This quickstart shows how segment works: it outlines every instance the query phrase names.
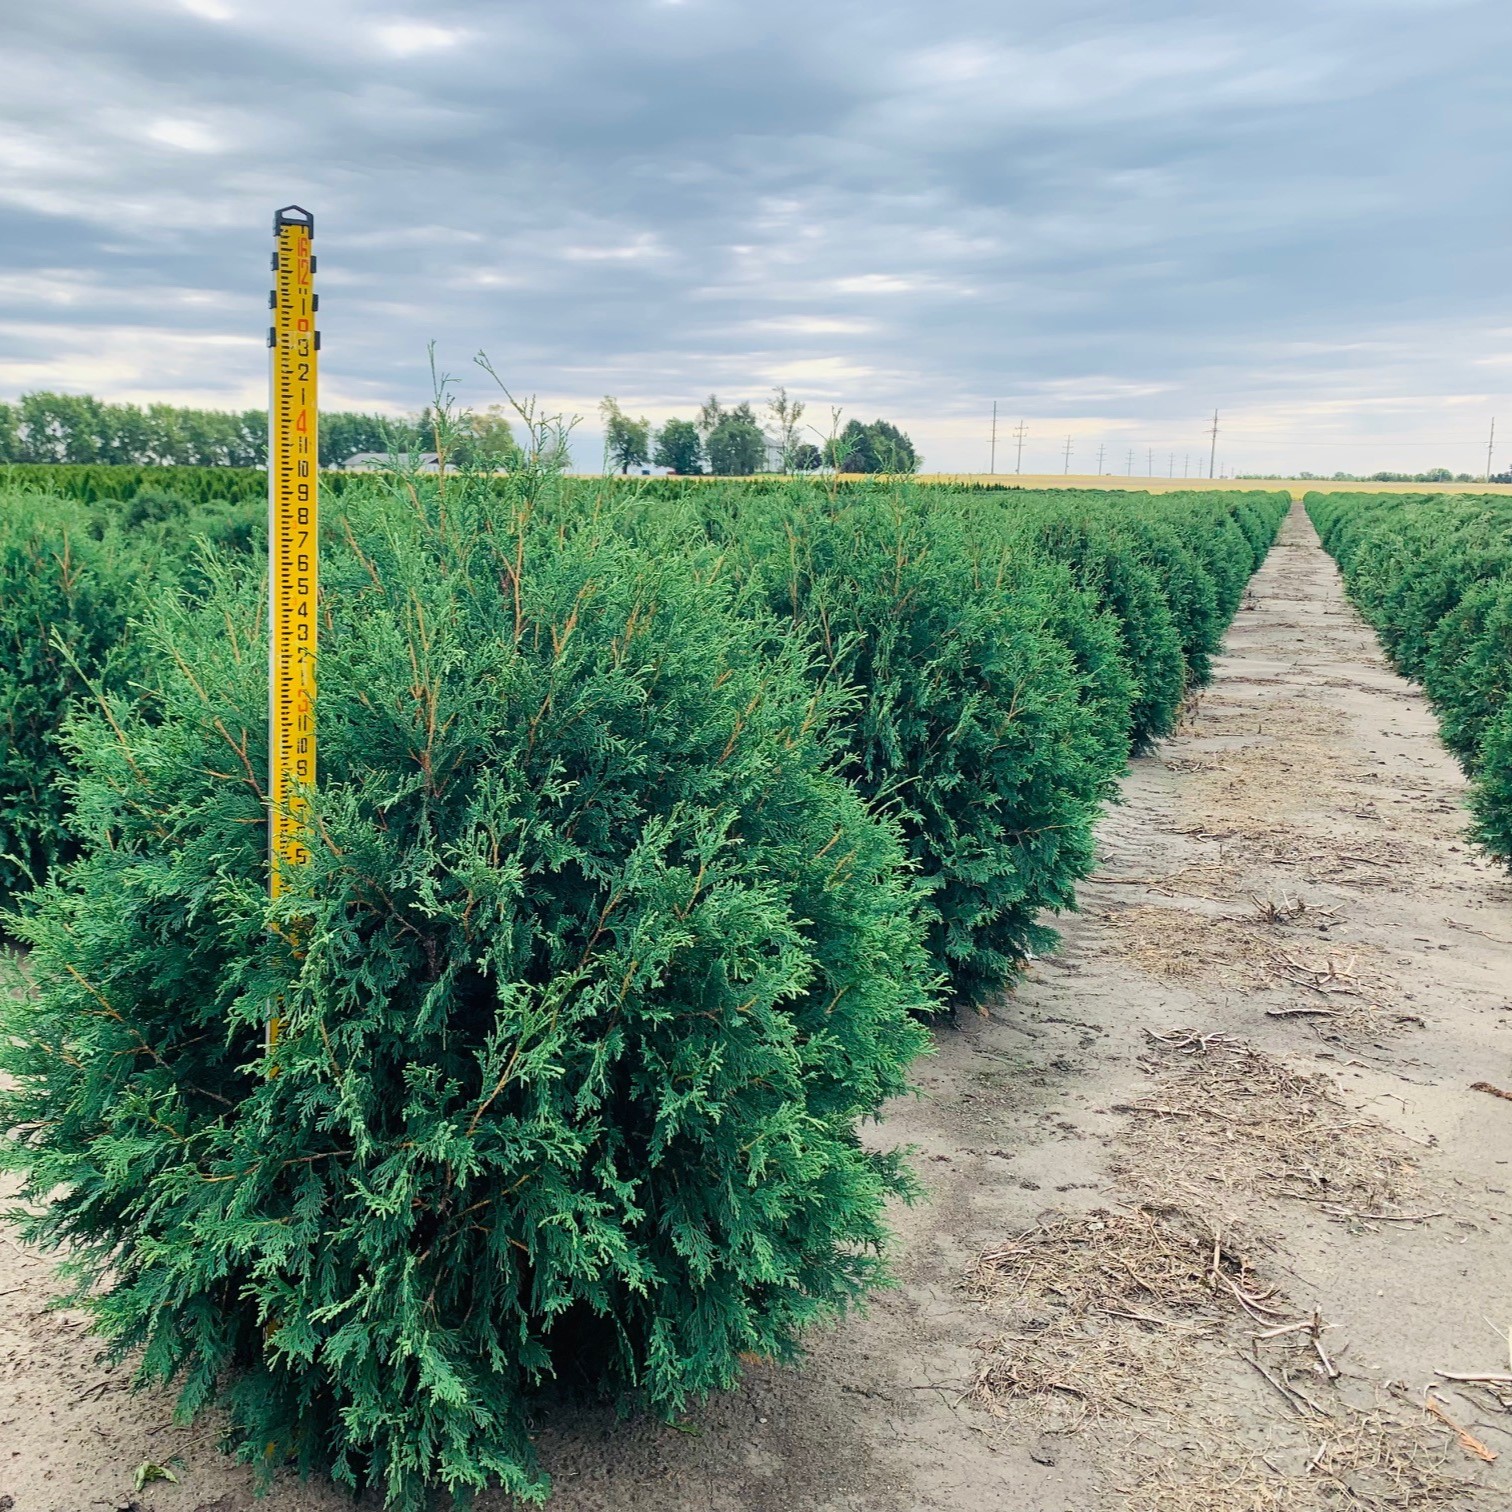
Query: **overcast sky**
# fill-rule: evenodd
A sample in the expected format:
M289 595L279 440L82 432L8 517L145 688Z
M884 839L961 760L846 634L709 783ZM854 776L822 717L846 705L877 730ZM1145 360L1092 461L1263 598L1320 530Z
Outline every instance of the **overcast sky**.
M512 386L589 418L579 433L579 464L597 465L596 401L607 392L654 420L691 412L705 393L758 402L784 383L826 430L830 409L902 422L935 470L986 470L990 405L999 401L998 471L1015 467L1014 424L1025 421L1024 471L1076 471L1104 470L1195 468L1216 405L1219 466L1324 470L1484 466L1489 420L1499 414L1512 461L1512 183L1512 6L1501 0L513 0L386 7L357 0L0 0L0 397L40 387L231 407L263 404L270 212L291 201L315 211L324 333L323 407L414 409L427 397L426 341L473 405L495 399L470 360L483 347Z

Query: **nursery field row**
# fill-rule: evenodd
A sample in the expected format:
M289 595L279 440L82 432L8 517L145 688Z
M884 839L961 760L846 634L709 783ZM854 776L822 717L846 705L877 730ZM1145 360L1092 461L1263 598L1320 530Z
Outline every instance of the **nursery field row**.
M905 1087L931 1015L998 990L1054 939L1044 915L1069 908L1093 861L1092 827L1134 752L1172 731L1289 506L1285 494L998 493L898 485L616 483L522 474L348 480L323 510L319 792L300 889L266 899L266 568L254 502L146 485L129 499L91 500L16 488L0 499L0 865L9 931L29 949L24 987L3 1009L0 1161L22 1177L32 1241L66 1246L101 1330L148 1380L175 1379L188 1412L220 1401L241 1454L266 1473L290 1460L414 1509L438 1486L546 1496L531 1432L549 1389L593 1390L668 1414L736 1379L742 1358L792 1359L807 1324L842 1311L881 1278L885 1201L914 1189L902 1154L862 1145L857 1127ZM277 1001L285 1027L271 1078L260 1027Z
M1404 674L1422 684L1439 718L1443 739L1471 778L1476 837L1493 855L1512 862L1512 574L1512 499L1497 495L1308 494L1305 503L1326 550L1338 561L1349 595L1376 630L1388 655Z

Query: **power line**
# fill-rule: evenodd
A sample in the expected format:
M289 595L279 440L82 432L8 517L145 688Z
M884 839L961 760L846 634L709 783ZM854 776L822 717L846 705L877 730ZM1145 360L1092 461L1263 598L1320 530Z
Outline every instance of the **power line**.
M1212 424L1212 441L1210 455L1210 467L1209 476L1211 481L1214 475L1216 452L1216 441L1218 433L1218 411L1215 407Z
M1100 477L1103 471L1104 445L1100 443L1099 448L1097 470Z
M1495 426L1495 417L1491 417L1490 436L1488 442L1485 481L1489 483L1492 469L1492 454L1494 446Z
M1069 475L1069 464L1072 448L1073 437L1068 435L1066 439L1065 448L1063 475Z
M1016 473L1022 473L1022 453L1026 430L1025 423L1021 420L1016 429L1017 448Z

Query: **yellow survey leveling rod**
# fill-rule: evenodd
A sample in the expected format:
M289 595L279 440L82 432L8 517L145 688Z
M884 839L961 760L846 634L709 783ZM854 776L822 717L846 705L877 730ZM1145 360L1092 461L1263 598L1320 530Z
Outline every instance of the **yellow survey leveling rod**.
M269 511L269 886L273 900L292 887L297 870L309 860L307 827L310 793L316 781L316 704L318 519L317 297L314 291L313 215L299 206L286 206L274 215L273 289L270 294ZM269 1016L266 1043L271 1056L283 1024L276 1008Z

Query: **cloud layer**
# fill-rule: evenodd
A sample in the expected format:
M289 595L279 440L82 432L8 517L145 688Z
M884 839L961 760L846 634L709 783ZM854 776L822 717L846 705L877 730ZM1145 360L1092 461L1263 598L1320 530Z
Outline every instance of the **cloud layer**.
M0 394L41 386L239 406L261 399L269 215L291 200L317 212L328 404L410 409L426 398L426 341L476 404L494 397L468 360L480 346L514 385L587 415L604 392L653 419L690 411L705 392L756 400L785 383L826 423L831 406L905 423L934 469L985 469L990 403L1000 404L999 471L1014 464L1010 427L1026 421L1025 470L1076 470L1154 466L1162 473L1206 452L1205 419L1221 408L1220 461L1240 470L1483 467L1488 419L1501 408L1512 441L1505 258L1511 203L1496 167L1512 116L1505 80L1512 11L1493 0L1183 0L796 4L793 0L441 0L413 12L336 0L57 0L9 23L0 65ZM583 428L578 460L593 465L597 441Z

